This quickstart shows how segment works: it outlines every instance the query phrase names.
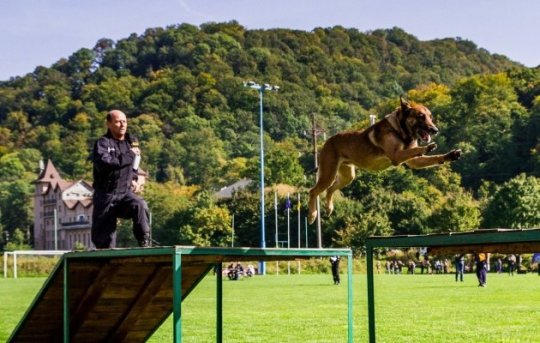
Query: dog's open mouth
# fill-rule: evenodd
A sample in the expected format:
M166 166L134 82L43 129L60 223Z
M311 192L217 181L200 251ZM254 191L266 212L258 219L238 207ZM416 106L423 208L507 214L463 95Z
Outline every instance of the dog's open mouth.
M418 132L418 134L420 138L423 142L427 143L431 142L431 136L428 131L421 129L419 129Z

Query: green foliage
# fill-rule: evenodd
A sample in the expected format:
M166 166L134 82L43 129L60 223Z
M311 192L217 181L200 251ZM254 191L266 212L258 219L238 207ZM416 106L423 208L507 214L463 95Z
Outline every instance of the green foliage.
M246 189L244 190L236 191L231 199L223 200L222 203L228 207L230 215L234 215L234 229L235 237L234 246L260 246L260 202L260 196L258 192ZM268 197L266 197L265 209L272 208L269 201ZM268 221L266 225L272 225Z
M10 251L17 250L27 250L31 249L31 245L27 244L28 240L24 233L22 229L16 228L13 232L8 243L6 244L5 249Z
M492 199L490 199L485 210L483 226L487 228L492 228L505 227L517 229L526 228L538 228L540 225L540 180L536 177L522 174L504 183L495 193Z
M269 186L285 183L301 188L312 184L303 177L313 166L312 148L302 133L311 129L311 114L316 114L318 128L330 136L341 130L366 127L370 113L381 117L397 107L400 94L431 108L441 133L436 139L440 152L461 147L464 157L449 166L416 172L397 167L377 174L363 173L338 197L335 216L325 221L324 245L351 245L360 253L364 238L372 234L409 234L472 229L480 222L517 227L533 224L528 213L508 223L489 219L491 194L484 185L498 186L520 174L540 176L540 70L521 67L500 55L492 55L472 42L457 38L422 41L398 28L363 33L340 26L314 29L310 32L283 29L249 30L234 21L226 23L184 24L149 29L120 40L100 39L92 49L82 48L48 68L39 66L31 73L0 84L0 223L7 233L32 226L31 185L39 158L51 159L67 179L91 179L91 167L88 157L94 141L105 132L105 113L115 107L128 113L130 131L140 139L143 157L142 166L150 178L146 194L153 215L154 239L163 244L229 244L230 222L234 213L237 245L259 246L259 197L255 189L243 191L223 203L228 209L193 196L198 191L210 193L245 177L259 180L259 103L256 91L242 86L249 80L281 86L280 92L265 92L263 106L265 161L265 183ZM127 245L132 239L128 223L118 237ZM272 225L272 199L267 199L267 225ZM506 204L520 207L534 214L535 208L523 207L518 201Z
M193 244L199 246L229 246L232 238L231 216L227 208L221 207L216 205L213 198L209 194L202 192L197 195L191 202L190 206L177 212L175 216L179 225L177 235L180 244Z
M13 181L22 177L25 169L23 165L19 159L16 153L12 153L10 154L6 154L0 157L0 179L7 181Z
M473 199L471 194L458 191L459 192L452 193L434 210L430 218L430 227L437 228L433 231L442 232L453 232L470 231L479 227L481 218L481 212L477 201Z
M329 218L325 223L327 227L325 231L325 237L330 236L333 240L333 245L340 247L351 247L355 256L358 256L364 252L365 242L366 238L373 235L382 236L386 236L392 234L392 228L390 220L386 213L377 211L366 211L359 207L359 203L347 200L339 202L340 208L333 217Z
M450 146L463 146L466 153L462 161L456 165L456 169L461 173L466 186L478 187L482 178L500 182L506 180L521 171L521 166L528 154L519 151L526 146L531 146L533 142L523 142L521 134L515 131L528 116L526 109L519 103L515 92L507 75L503 74L477 76L462 80L453 91L453 113L444 118L447 125L445 133L446 141Z
M178 236L178 228L179 224L175 218L177 212L182 211L191 205L190 201L196 189L195 187L179 186L171 182L165 183L156 183L152 182L145 186L144 197L148 204L151 215L152 223L152 238L160 245L173 245L180 244Z
M33 223L31 202L32 186L28 181L22 179L11 182L0 182L0 211L1 215L0 219L5 231L9 232L12 237L17 229L21 232L25 232L31 228ZM17 245L29 242L28 241L18 236Z

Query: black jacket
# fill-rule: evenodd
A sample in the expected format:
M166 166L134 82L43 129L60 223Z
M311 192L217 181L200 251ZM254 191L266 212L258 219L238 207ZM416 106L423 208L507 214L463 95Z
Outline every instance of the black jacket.
M93 165L93 173L94 181L93 185L96 194L124 194L130 192L131 186L131 181L137 177L132 167L135 155L131 150L131 143L137 140L126 134L126 139L122 141L114 139L109 131L105 135L98 139L94 145L92 157Z

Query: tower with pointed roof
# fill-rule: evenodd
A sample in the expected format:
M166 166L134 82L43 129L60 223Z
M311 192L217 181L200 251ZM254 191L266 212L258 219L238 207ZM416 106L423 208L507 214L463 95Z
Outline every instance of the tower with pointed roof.
M64 180L50 159L44 165L40 162L40 172L38 178L35 182L34 203L34 248L40 250L73 250L78 243L88 248L92 247L90 232L92 216L92 199L93 189L91 185L84 180L72 181Z

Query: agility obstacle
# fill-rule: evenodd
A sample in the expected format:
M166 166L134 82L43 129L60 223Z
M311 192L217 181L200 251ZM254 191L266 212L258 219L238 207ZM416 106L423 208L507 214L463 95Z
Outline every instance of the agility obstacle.
M491 230L479 230L467 232L440 234L419 235L413 236L369 237L366 242L367 284L369 343L376 343L376 337L374 288L373 265L373 248L407 248L411 247L428 248L428 255L445 255L475 253L498 253L507 254L540 252L540 229L511 230L507 229L493 229Z
M173 312L173 342L178 343L182 341L182 302L211 269L216 268L216 342L222 342L223 325L222 318L222 263L240 261L265 261L298 260L320 257L338 256L347 257L348 291L348 343L353 340L352 286L352 250L346 249L209 248L178 246L166 247L104 250L66 253L59 261L7 342L27 343L44 342L145 342Z

